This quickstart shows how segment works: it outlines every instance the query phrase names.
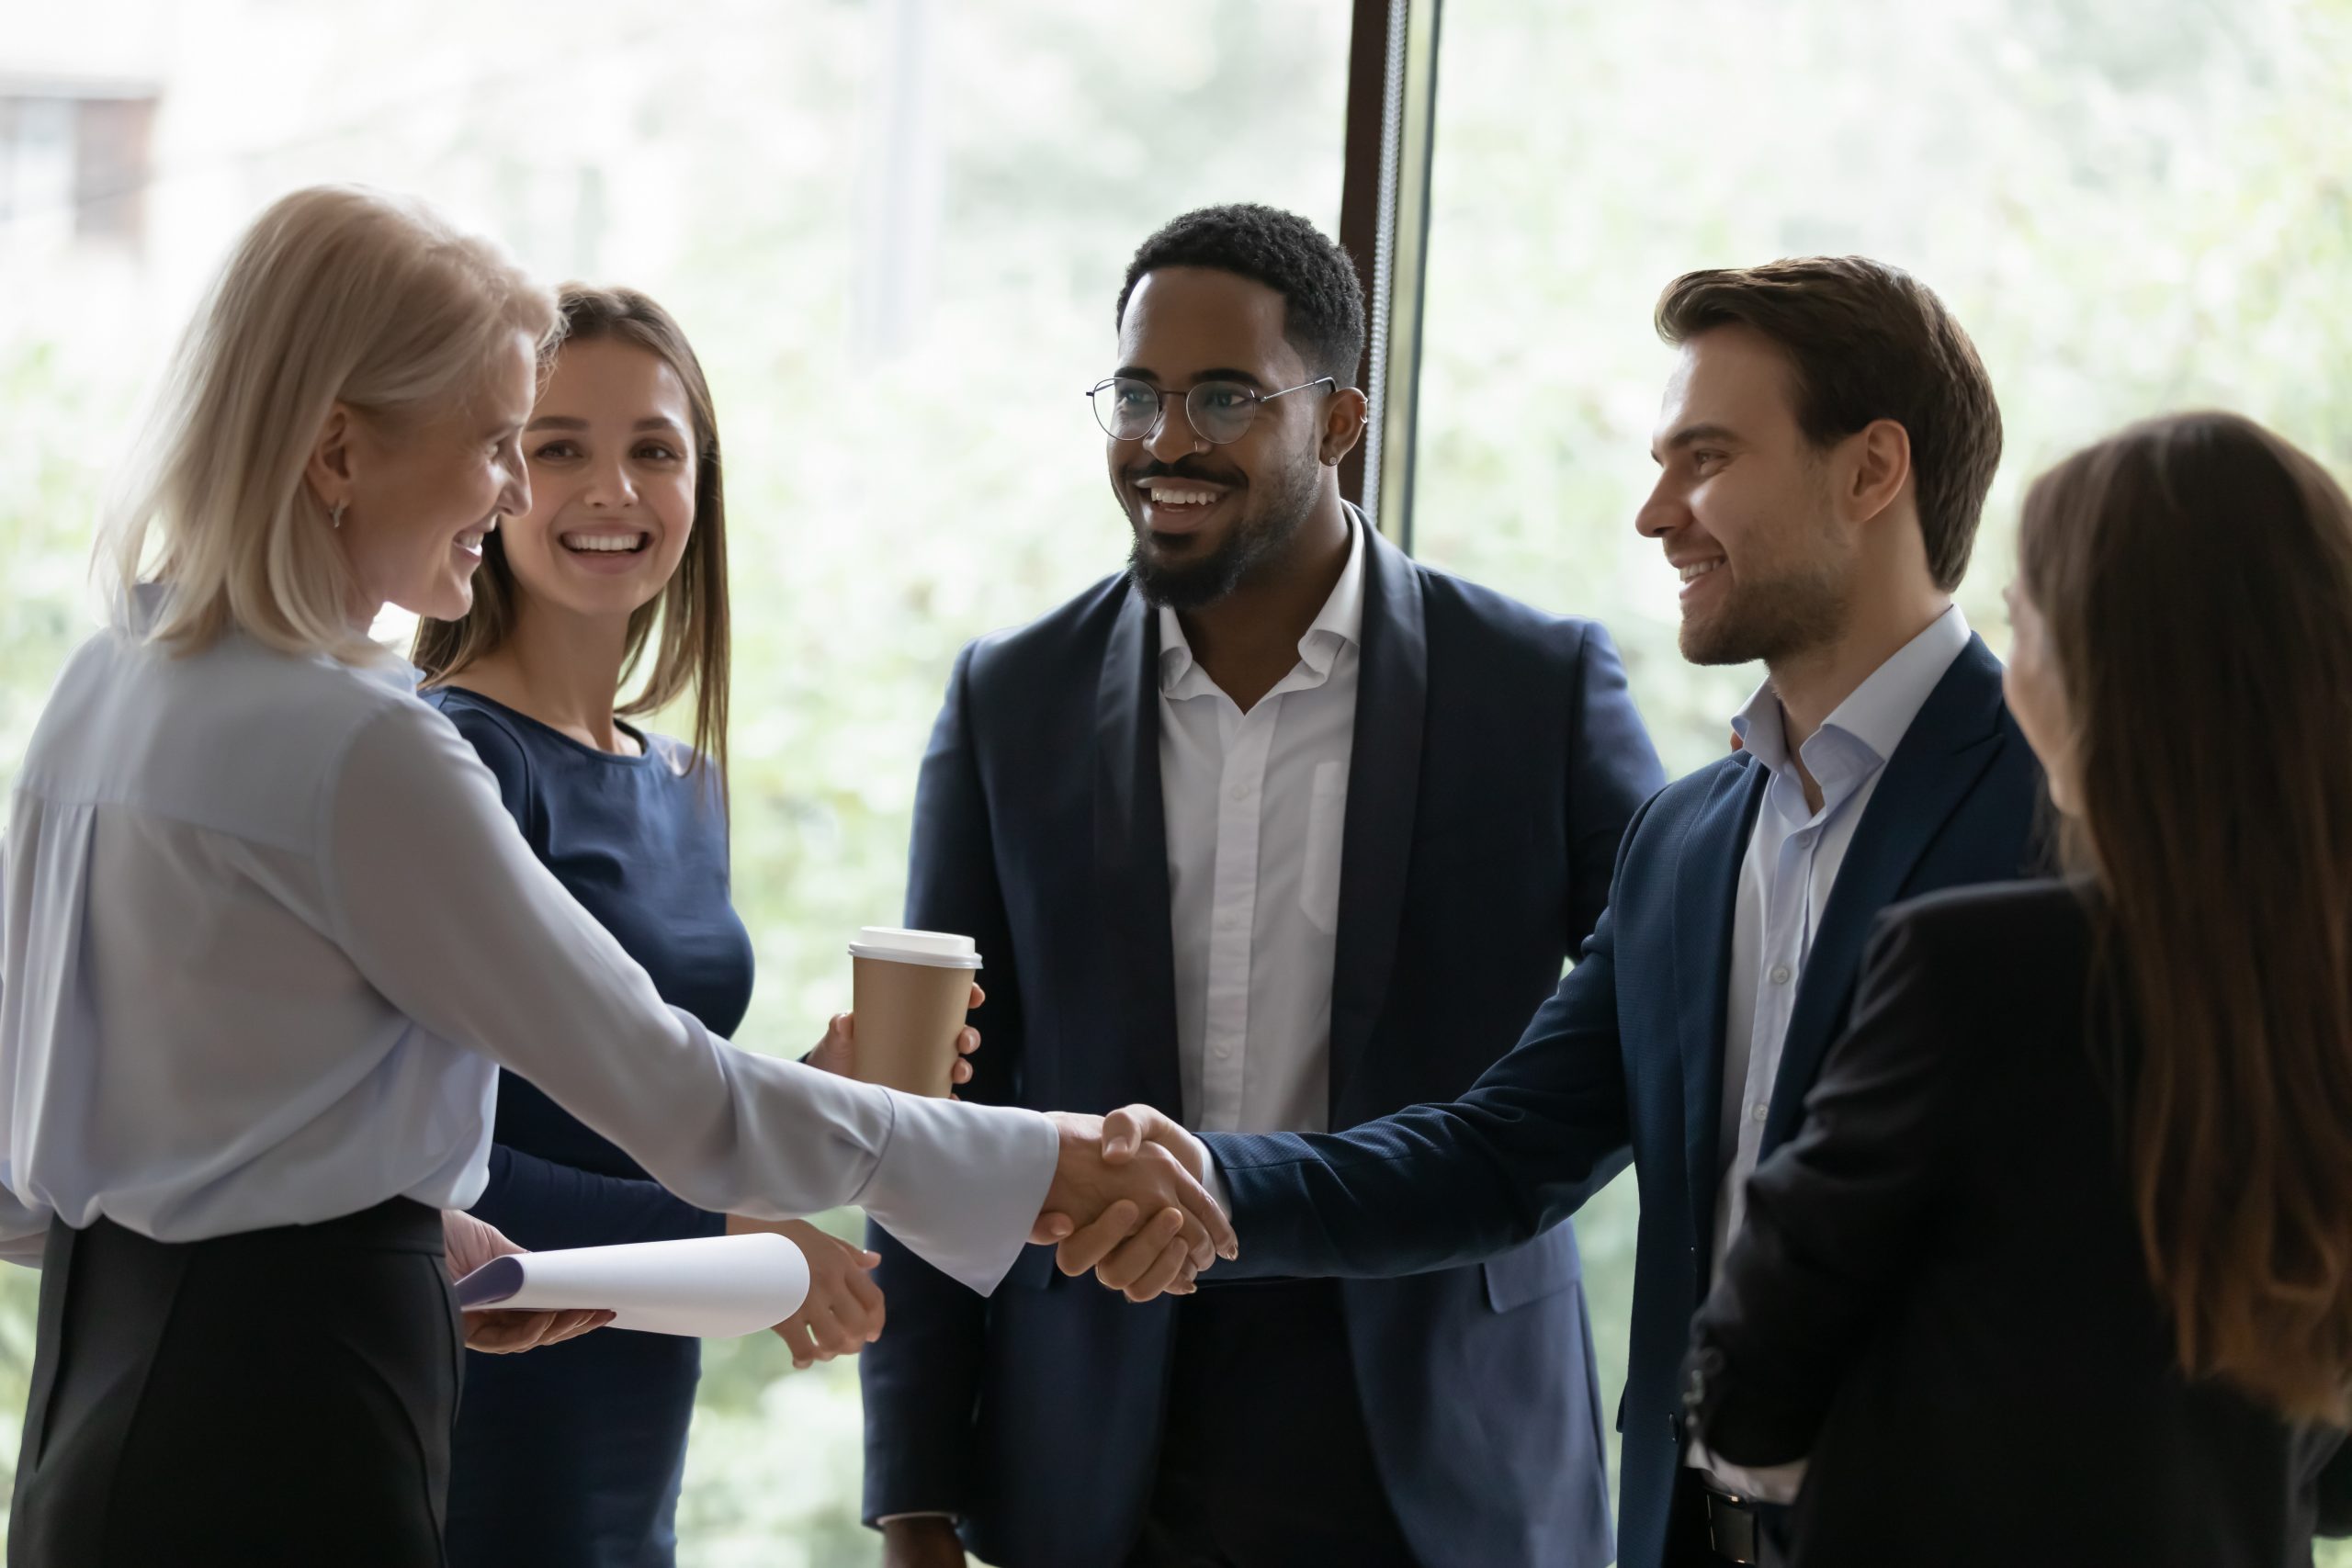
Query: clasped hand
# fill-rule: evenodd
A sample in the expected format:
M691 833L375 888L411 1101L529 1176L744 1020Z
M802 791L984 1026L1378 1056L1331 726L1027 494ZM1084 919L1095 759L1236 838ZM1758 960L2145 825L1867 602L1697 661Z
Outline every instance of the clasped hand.
M1202 1182L1207 1169L1205 1148L1181 1126L1148 1106L1129 1106L1104 1117L1049 1112L1061 1138L1060 1156L1032 1242L1057 1245L1057 1266L1069 1276L1093 1271L1101 1282L1139 1303L1164 1293L1192 1294L1197 1275L1220 1258L1238 1258L1233 1227Z

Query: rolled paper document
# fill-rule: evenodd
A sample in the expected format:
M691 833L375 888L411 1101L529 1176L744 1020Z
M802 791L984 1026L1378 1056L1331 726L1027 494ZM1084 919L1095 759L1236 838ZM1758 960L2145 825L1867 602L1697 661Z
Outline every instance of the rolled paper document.
M613 1327L697 1337L732 1337L768 1328L792 1315L806 1296L809 1281L805 1258L794 1243L779 1234L758 1232L713 1237L518 1253L494 1258L456 1283L458 1303L466 1310L612 1310Z

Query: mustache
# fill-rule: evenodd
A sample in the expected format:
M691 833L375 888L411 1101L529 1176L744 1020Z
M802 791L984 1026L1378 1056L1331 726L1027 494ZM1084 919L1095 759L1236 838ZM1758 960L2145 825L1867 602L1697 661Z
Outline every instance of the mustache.
M1197 481L1240 488L1244 481L1238 475L1218 472L1187 459L1172 465L1155 460L1130 469L1125 475L1127 483L1133 485L1157 479Z

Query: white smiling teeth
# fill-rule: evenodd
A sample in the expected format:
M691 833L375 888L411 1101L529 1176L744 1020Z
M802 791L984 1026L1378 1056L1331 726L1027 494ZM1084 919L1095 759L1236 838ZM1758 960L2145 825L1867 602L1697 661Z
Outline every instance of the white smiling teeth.
M1725 563L1722 558L1685 566L1680 569L1680 580L1687 583L1713 571Z
M1170 488L1150 488L1149 494L1156 504L1172 506L1204 504L1216 499L1214 492L1195 491L1181 491Z
M638 548L646 537L642 533L604 535L574 534L562 536L561 542L566 547L578 551L601 552L628 552Z

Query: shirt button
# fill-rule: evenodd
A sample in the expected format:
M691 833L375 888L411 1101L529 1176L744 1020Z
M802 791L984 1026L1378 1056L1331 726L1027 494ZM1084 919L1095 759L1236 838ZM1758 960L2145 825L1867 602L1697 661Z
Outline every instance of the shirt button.
M1770 973L1770 982L1776 986L1788 984L1792 973L1788 965L1782 964L1774 966Z
M1768 1108L1765 1104L1758 1103L1750 1107L1750 1120L1759 1123L1767 1119Z
M1248 784L1235 784L1230 791L1231 798L1237 801L1245 800L1250 792Z
M1230 1042L1220 1042L1215 1047L1215 1055L1221 1059L1230 1058L1233 1053L1233 1047Z

